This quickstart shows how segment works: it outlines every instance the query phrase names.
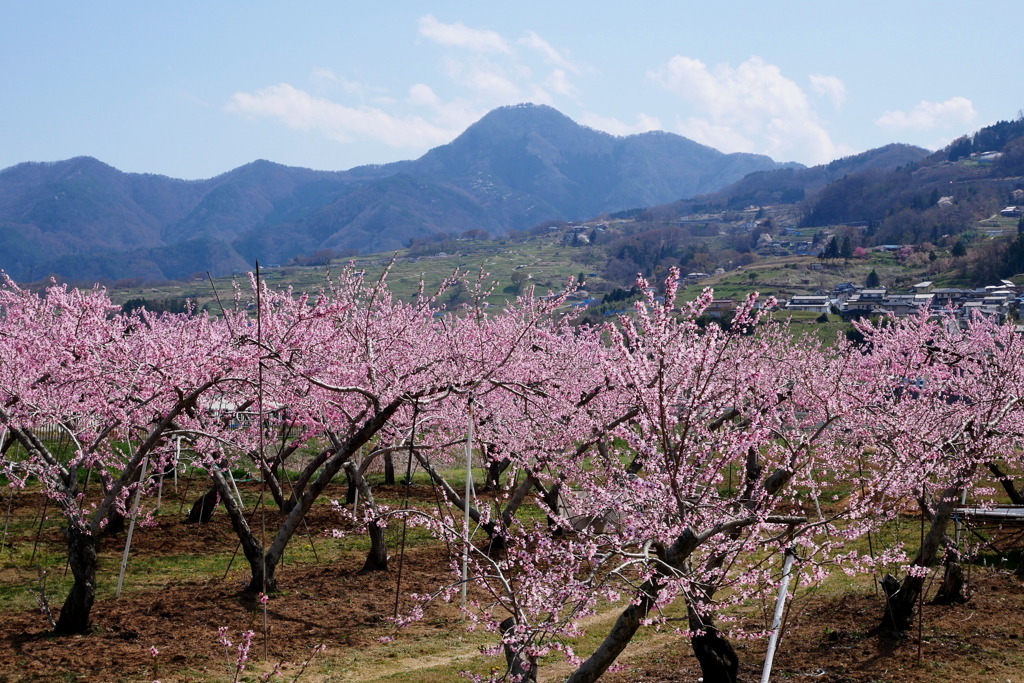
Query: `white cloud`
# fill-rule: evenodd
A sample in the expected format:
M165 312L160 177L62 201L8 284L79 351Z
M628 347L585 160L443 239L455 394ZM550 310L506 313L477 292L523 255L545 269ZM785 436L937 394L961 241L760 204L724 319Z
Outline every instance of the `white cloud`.
M234 94L225 108L232 112L253 116L275 119L294 129L318 132L333 140L347 142L358 136L365 136L395 147L427 147L448 142L461 131L443 128L417 116L395 116L376 108L362 106L357 108L349 107L321 98L316 97L285 83L248 93L240 92Z
M655 130L664 130L659 119L642 113L638 114L636 124L631 125L623 122L614 117L604 117L591 112L585 112L580 119L581 124L618 136L623 136L647 132Z
M909 113L901 111L886 111L874 122L880 127L892 130L902 130L911 129L925 131L941 127L948 128L956 125L971 124L978 115L971 101L962 97L953 97L945 102L934 102L922 101L915 106Z
M714 125L708 120L696 117L690 117L677 123L677 129L680 134L697 142L714 148L726 153L741 152L752 153L756 151L756 147L753 141L737 132L732 127Z
M351 81L339 75L329 68L315 67L311 70L310 79L314 86L321 89L325 89L331 86L338 86L344 91L361 98L366 97L370 92L380 93L387 92L384 88L367 86L356 81Z
M511 55L513 52L504 38L494 31L472 29L459 22L452 24L443 24L431 15L426 15L419 20L419 34L440 44L482 52L502 53Z
M837 111L846 99L847 95L845 84L838 77L813 74L809 76L812 89L817 95L827 97L831 100Z
M434 112L433 122L444 130L461 131L479 119L486 112L461 97L446 103L442 101L430 87L424 84L414 84L409 91L408 103L418 106L430 107Z
M564 70L560 69L554 69L547 79L544 81L544 85L554 93L565 96L575 98L579 95L579 90L569 80Z
M439 106L441 102L439 98L430 87L424 84L414 84L409 91L409 101L414 104L435 107Z
M543 55L547 63L565 71L570 71L576 74L580 74L580 69L573 63L561 52L555 48L533 31L528 31L524 37L520 39L519 43L539 51Z
M249 92L236 92L225 107L228 112L271 119L298 130L313 132L343 143L358 137L370 138L393 146L421 148L446 143L494 107L530 101L540 104L556 105L555 98L577 98L580 92L571 79L581 68L569 60L568 53L552 46L530 30L519 42L530 49L518 54L513 45L497 32L470 28L460 22L445 24L428 14L418 20L419 35L436 44L457 49L441 51L439 68L449 81L444 88L421 82L410 85L404 98L383 88L351 80L327 67L311 68L308 92L285 83ZM548 75L542 82L534 76L530 66Z
M446 57L443 61L446 74L453 80L472 91L488 105L505 104L522 101L522 89L512 80L501 67L486 60L475 60L470 67L463 62Z
M793 81L783 76L778 68L754 56L734 68L725 63L710 69L699 60L677 55L656 71L649 72L648 76L695 107L704 117L690 116L679 124L680 133L700 136L705 144L723 145L723 151L759 151L778 159L795 159L808 163L822 163L837 157L845 148L834 144L820 123L803 90Z

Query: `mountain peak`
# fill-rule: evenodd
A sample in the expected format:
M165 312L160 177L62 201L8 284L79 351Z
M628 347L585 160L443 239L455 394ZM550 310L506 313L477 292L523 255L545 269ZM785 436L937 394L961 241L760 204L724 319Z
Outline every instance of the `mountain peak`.
M169 278L205 268L178 256L212 252L201 245L211 238L247 260L276 261L326 248L374 251L399 247L412 237L482 227L496 234L553 219L575 220L638 206L650 206L721 187L753 171L779 167L768 156L724 153L664 131L619 137L581 125L551 106L526 103L492 110L450 143L429 151L418 160L332 172L290 167L260 159L207 180L183 181L158 176L123 173L92 158L82 157L52 164L30 164L0 176L0 266L27 280L44 275L54 259L90 256L90 266L75 273L123 277L124 268L102 265L122 263L122 254L146 252L145 261ZM223 268L231 259L218 258L210 267Z

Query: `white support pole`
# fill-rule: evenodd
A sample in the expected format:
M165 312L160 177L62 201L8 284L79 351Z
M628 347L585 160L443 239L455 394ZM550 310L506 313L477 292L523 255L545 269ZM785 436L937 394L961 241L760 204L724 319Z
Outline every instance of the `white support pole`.
M165 472L161 471L158 478L158 498L156 508L156 512L159 513L161 509L162 501L162 491L163 485L164 473Z
M354 517L356 516L359 502L359 487L354 485L354 499L352 511ZM361 446L358 451L356 467L357 471L361 470L363 447Z
M236 483L233 474L229 468L227 468L230 480L232 484L239 507L244 510L244 504L242 503L242 499Z
M773 618L772 627L760 683L769 683L773 661L778 640L781 623L787 595L793 561L795 557L795 553L792 548L787 548L785 552L785 558L779 592Z
M464 499L464 542L462 567L461 604L462 609L466 609L467 593L469 549L470 539L470 498L473 486L472 471L473 414L472 402L469 408L469 419L465 451L466 463L466 479Z
M961 519L962 511L954 517L955 523L955 547L958 553L959 552L961 531ZM961 498L960 503L961 507L966 506L967 490L965 487L961 493Z
M178 484L178 468L180 460L181 448L181 437L176 437L176 445L174 463L174 486L175 492L177 492Z
M119 573L115 597L116 599L120 597L124 576L128 560L133 533L140 500L141 491L144 485L148 466L148 455L146 455L143 460L140 478L137 487L127 536Z

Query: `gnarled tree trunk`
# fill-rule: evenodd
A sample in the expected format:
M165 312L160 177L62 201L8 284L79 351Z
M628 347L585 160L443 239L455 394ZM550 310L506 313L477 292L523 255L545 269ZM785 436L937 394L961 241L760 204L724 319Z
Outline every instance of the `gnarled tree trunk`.
M244 555L250 566L251 579L244 591L249 594L270 593L277 589L274 574L276 562L268 561L262 545L250 528L243 509L239 507L222 472L214 470L211 474L216 491L223 501L234 530L239 539Z
M519 652L515 651L510 644L504 643L503 648L507 666L507 673L512 679L525 683L537 683L537 674L536 657L526 662L522 659ZM500 623L500 629L503 635L507 633L515 627L516 621L514 617L509 617Z
M95 538L91 533L72 527L65 532L68 543L69 563L74 579L73 585L62 607L54 632L61 635L83 634L88 632L90 627L90 613L95 600L97 561Z
M366 504L374 514L374 519L367 524L367 528L371 543L371 547L361 572L387 571L388 567L388 555L382 527L376 522L379 512L369 486L353 462L347 461L344 466L351 485L358 488Z
M926 580L926 575L908 574L901 583L888 574L881 584L886 595L886 606L881 625L882 629L898 632L906 631L912 626L915 610ZM912 563L914 567L927 568L932 567L940 557L940 550L943 546L948 526L961 495L962 487L953 486L945 489L942 493L931 519L929 528L918 554Z
M185 523L208 523L220 499L220 495L217 490L216 486L212 486L210 490L204 494L195 502L186 518Z
M689 629L696 634L691 637L691 643L694 653L700 664L704 683L736 683L737 679L739 662L738 656L727 639L723 637L711 619L706 616L702 618L692 607L688 605L688 613Z

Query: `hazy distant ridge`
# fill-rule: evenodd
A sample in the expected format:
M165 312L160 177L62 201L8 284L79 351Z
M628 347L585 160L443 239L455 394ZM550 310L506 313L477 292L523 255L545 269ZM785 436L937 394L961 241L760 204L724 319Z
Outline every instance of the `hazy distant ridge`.
M259 259L267 264L324 248L377 251L402 247L410 238L480 227L493 233L524 228L550 218L579 219L632 207L662 204L724 187L755 171L801 167L754 154L727 154L663 131L620 138L579 125L548 106L521 105L493 110L449 144L431 150L417 160L331 172L289 167L260 160L207 180L185 181L157 175L124 173L89 156L51 163L23 163L0 171L0 266L16 279L33 280L52 272L75 278L178 278L200 270L223 274Z

